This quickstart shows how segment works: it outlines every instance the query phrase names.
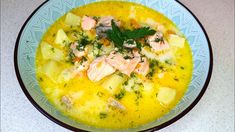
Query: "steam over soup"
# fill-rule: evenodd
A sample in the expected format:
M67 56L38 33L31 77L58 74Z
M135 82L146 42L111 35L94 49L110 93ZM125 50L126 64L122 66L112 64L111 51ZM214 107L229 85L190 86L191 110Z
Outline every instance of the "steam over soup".
M192 75L192 54L188 42L173 23L163 15L155 11L138 4L123 2L98 2L74 9L62 17L51 26L45 34L38 48L36 58L36 64L37 78L40 83L41 88L50 102L60 111L71 118L79 122L96 127L103 128L111 128L115 129L136 127L140 125L146 124L163 116L176 106L186 91Z

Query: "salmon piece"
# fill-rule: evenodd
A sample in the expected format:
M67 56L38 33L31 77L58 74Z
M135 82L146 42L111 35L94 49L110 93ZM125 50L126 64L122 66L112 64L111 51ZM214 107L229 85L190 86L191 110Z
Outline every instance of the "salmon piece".
M82 29L86 31L90 30L96 26L96 19L95 21L92 17L84 16L82 19L82 24L81 25Z
M167 42L167 41L163 39L163 34L160 32L158 32L152 36L149 36L148 38L148 42L150 46L151 46L153 50L157 52L167 50L171 47L170 46Z
M119 53L111 52L109 56L106 59L107 63L111 65L115 68L119 70L121 72L129 76L130 76L130 75L135 69L137 65L140 61L140 54L138 52L134 52L134 58L132 59L124 59L124 57Z
M137 67L136 65L135 73L140 74L144 76L146 76L149 70L149 63L147 59L148 58L142 58L142 61L138 63Z
M95 82L99 81L105 77L109 75L110 75L116 71L116 69L114 68L105 61L106 57L107 56L102 56L98 58L93 61L90 65L88 70L87 71L88 78L92 81Z
M72 50L76 50L76 48L78 45L78 43L74 43L70 45L70 49Z

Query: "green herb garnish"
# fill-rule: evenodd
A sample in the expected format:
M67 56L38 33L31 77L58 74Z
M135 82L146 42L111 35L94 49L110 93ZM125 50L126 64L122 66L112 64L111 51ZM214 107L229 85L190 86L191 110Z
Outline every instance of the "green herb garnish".
M128 37L126 38L133 39L138 39L143 38L150 35L153 35L157 32L155 30L151 29L149 28L151 27L145 27L137 29L130 31L132 30L125 30L123 33Z
M147 36L152 35L156 33L156 31L152 29L149 28L151 27L145 27L133 30L126 30L122 31L115 23L113 19L112 21L112 30L110 30L106 32L108 39L109 39L114 42L115 46L119 48L119 49L123 49L123 47L124 41L133 40L133 41L139 39L143 38ZM140 49L141 49L141 45L138 41L137 43L137 48Z
M120 100L121 99L125 96L126 91L124 89L120 89L122 90L117 94L114 95L116 99Z
M128 59L132 59L133 57L127 55L123 57L125 60Z
M156 67L159 66L159 62L155 60L151 60L150 63L150 69L148 75L147 73L147 78L152 79L153 76L156 70ZM161 67L161 66L160 65L160 67Z
M180 80L176 77L174 77L175 82L176 81L178 81Z
M93 16L93 20L94 19L97 21L101 18L97 16Z
M101 97L105 94L101 92L97 92L97 96Z
M41 77L38 79L41 81L43 81L43 78Z
M136 104L137 105L139 105L139 99L142 98L143 98L143 96L141 92L142 91L137 91L139 90L133 92L136 94L136 100L135 98Z
M136 77L135 73L131 73L130 77L132 78Z
M123 48L123 44L125 40L125 36L124 35L119 28L115 23L113 19L111 23L112 23L112 30L107 31L107 37L114 42L115 46L122 49Z
M53 47L52 46L51 50L54 54L55 52L55 48Z
M78 42L78 44L76 48L78 49L76 50L83 51L84 50L86 45L92 42L90 41L89 41L87 36L83 36Z
M163 40L163 38L157 38L156 37L155 42L162 42Z
M70 51L68 57L69 55L68 62L69 62L73 64L74 62L73 61L76 57L72 51Z
M123 85L126 86L128 85L128 80L124 82Z
M174 63L170 60L165 60L165 63L169 65L172 65Z
M87 58L83 56L80 61L79 63L82 64L82 63L87 61Z
M101 49L102 45L103 44L97 43L97 48L100 49Z
M142 48L142 44L139 42L138 43L137 41L136 46L140 51Z
M100 119L102 119L107 118L107 114L102 112L99 114Z
M124 77L124 74L120 72L117 74L121 77Z

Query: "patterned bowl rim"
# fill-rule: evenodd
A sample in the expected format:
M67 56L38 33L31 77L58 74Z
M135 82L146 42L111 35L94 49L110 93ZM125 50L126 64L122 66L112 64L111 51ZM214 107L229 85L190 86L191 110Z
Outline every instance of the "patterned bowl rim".
M23 31L25 27L34 14L45 4L50 1L48 0L47 0L40 5L40 6L35 9L27 19L23 25L20 31L16 40L14 52L14 62L15 72L19 83L21 87L21 88L28 99L36 109L42 113L45 116L52 121L63 127L73 131L85 131L78 128L76 128L65 123L55 118L38 105L35 101L31 96L26 88L20 75L17 58L18 58L18 53L19 41L21 37ZM175 122L181 118L185 115L197 104L204 94L209 84L211 78L213 67L213 54L211 44L208 36L203 26L199 20L188 7L187 7L178 0L174 0L178 3L188 11L194 18L200 26L201 30L202 29L207 41L209 49L209 56L210 62L208 74L206 80L202 89L199 94L196 98L186 109L176 116L168 121L164 123L149 129L145 130L146 131L154 131L159 130L170 125Z

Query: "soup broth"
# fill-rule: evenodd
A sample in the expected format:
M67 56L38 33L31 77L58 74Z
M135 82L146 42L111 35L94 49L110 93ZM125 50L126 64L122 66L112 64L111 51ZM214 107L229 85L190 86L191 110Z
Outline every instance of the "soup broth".
M100 128L109 128L116 129L137 127L158 119L166 114L176 106L184 95L191 79L193 66L192 59L192 54L188 42L173 22L158 12L138 4L126 2L97 2L73 9L55 22L48 30L45 34L38 48L36 56L36 64L37 78L40 84L41 89L52 104L65 115L79 122L92 126Z

